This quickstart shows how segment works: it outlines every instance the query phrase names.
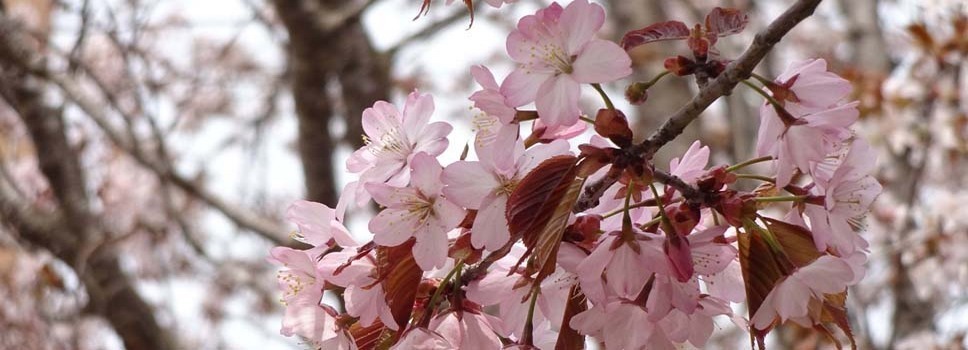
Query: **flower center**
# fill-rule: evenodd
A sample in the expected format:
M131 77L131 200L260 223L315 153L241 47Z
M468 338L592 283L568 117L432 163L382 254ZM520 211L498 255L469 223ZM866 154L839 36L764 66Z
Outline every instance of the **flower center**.
M368 147L369 152L376 156L394 155L398 157L405 158L411 151L411 147L405 135L397 128L390 128L380 136L379 140L374 140L364 136L364 142Z
M279 271L277 274L277 279L286 285L286 287L283 292L283 295L280 301L283 305L287 305L287 300L300 293L307 285L301 277L289 271Z

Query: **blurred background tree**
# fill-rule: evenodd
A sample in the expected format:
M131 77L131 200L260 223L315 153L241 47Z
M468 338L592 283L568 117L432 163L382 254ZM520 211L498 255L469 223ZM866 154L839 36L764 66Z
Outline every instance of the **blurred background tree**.
M359 114L376 100L395 100L415 87L437 95L437 116L459 124L473 122L466 97L474 88L467 69L473 64L488 64L500 74L511 70L503 52L504 38L517 19L546 2L525 0L499 10L478 6L472 28L465 9L434 2L429 15L412 22L421 2L404 0L260 0L178 1L3 0L0 4L0 331L0 348L52 349L299 348L298 342L277 335L280 318L272 266L264 261L269 246L292 243L283 215L289 202L302 197L334 206L347 177L342 169L347 154L362 144ZM829 0L822 3L818 14L793 31L757 70L770 78L794 59L825 57L835 71L851 79L865 115L858 130L881 152L878 176L886 188L866 224L872 253L868 279L849 295L854 327L862 348L964 348L968 319L968 195L965 184L968 147L968 88L963 78L968 50L968 4L950 0ZM783 5L784 1L628 1L608 0L610 38L617 39L626 31L667 19L698 22L712 6L737 7L751 14L750 30L719 45L725 57L733 57ZM715 105L686 132L713 147L715 164L747 159L752 153L760 98L741 88ZM666 78L652 90L646 103L629 114L640 136L653 129L697 90L692 80ZM661 72L663 58L685 52L684 45L662 43L634 49L635 80L647 80ZM824 340L786 328L771 341L784 348L818 348ZM723 348L749 345L743 330L719 331L714 341ZM454 134L449 152L455 158L470 135ZM658 158L660 166L689 146L680 144ZM625 86L608 86L619 97Z

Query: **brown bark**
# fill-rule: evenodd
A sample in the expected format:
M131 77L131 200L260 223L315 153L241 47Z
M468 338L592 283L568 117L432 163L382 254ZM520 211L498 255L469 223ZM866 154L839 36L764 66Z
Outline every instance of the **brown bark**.
M59 204L57 215L49 215L52 221L44 225L27 225L37 221L22 217L14 220L23 238L36 247L48 250L60 259L75 267L82 280L90 298L89 309L102 316L112 325L128 349L171 349L175 347L167 332L158 324L151 306L137 293L132 282L121 269L115 252L110 249L94 249L95 253L91 253L91 247L95 247L106 238L90 208L84 173L79 161L77 152L67 140L67 126L61 111L47 105L43 98L43 84L26 69L42 59L32 51L34 44L14 21L0 16L0 96L15 110L26 127L34 144L40 169L46 178ZM9 216L27 212L22 206L4 205L3 216Z
M384 59L375 52L360 21L360 12L363 6L360 1L312 0L275 0L275 8L289 34L288 59L292 79L291 86L299 121L299 152L303 165L308 199L335 207L338 197L335 179L335 167L333 151L341 141L329 130L337 115L342 114L346 127L345 138L354 147L362 146L360 118L362 111L377 100L388 98L390 86L388 67Z

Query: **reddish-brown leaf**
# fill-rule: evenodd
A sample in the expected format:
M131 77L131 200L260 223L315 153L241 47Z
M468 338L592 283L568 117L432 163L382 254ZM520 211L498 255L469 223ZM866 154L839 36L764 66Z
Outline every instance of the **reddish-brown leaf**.
M781 269L777 264L775 256L756 225L752 221L746 220L743 231L737 235L739 247L739 256L747 297L749 315L750 319L761 306L763 301L777 283L784 275ZM751 326L750 331L757 339L761 343L770 329L760 331Z
M363 327L357 322L350 326L349 331L358 349L363 350L371 350L376 348L379 344L390 336L390 330L388 329L378 319L368 327Z
M404 329L409 322L418 288L422 277L422 271L416 263L412 254L413 239L404 244L394 247L381 247L377 249L377 265L379 276L383 277L382 283L386 296L386 300L392 314L400 329Z
M821 256L822 252L817 251L811 232L800 226L770 218L764 218L768 229L778 241L787 257L793 265L799 268L809 264Z
M653 24L640 29L627 32L623 37L621 41L621 46L627 51L638 46L649 43L654 42L670 40L679 40L688 38L690 33L689 27L679 21L666 21Z
M577 331L570 327L570 320L576 315L587 310L587 305L586 298L580 288L577 284L571 287L569 298L566 304L561 326L554 350L575 350L584 349L585 337Z
M748 15L742 11L737 9L716 7L706 16L705 21L706 32L720 37L724 37L742 32L749 21Z
M553 271L558 248L572 208L580 192L582 180L577 177L578 169L576 165L578 158L568 155L564 155L551 158L543 162L523 178L509 198L506 213L512 240L521 237L527 249L518 264L535 253L533 271L539 272L535 279L535 284Z

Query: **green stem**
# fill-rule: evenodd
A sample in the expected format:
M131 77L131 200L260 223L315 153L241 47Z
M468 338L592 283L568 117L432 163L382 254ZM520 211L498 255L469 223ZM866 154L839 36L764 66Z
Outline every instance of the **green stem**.
M747 80L741 80L740 82L749 87L756 92L766 99L772 106L776 108L785 110L782 104L780 103L770 95L768 94L759 87L751 83Z
M640 228L644 230L646 228L657 223L662 220L662 217L660 216L661 217L657 217L647 222L640 225L639 226Z
M751 71L750 75L761 83L765 85L773 84L777 84L771 80L756 73L752 72Z
M666 234L669 235L675 234L675 232L669 232L669 230L674 230L674 226L672 226L671 222L667 216L665 212L664 205L661 200L654 183L650 183L650 187L659 209L659 213L661 221L665 227Z
M599 93L603 100L607 108L611 110L614 110L615 108L612 102L599 83L591 83L592 87Z
M456 274L460 274L459 270L463 269L463 260L458 260L455 265L453 269L449 272L439 284L427 305L425 312L422 318L430 320L429 318L436 306L437 301L441 295L443 290L450 281L454 276Z
M522 341L525 345L533 347L534 346L533 339L533 320L537 297L540 292L540 283L537 283L532 286L531 292L531 296L526 322L524 328L524 333L522 336Z
M654 201L647 200L633 204L631 204L628 209L632 209L642 207L655 206ZM601 218L605 219L623 213L625 209L624 208L620 208L607 213ZM666 204L670 204L677 203L683 200L680 196Z
M595 125L595 120L583 115L582 115L578 118L581 120L592 125Z
M801 196L782 196L764 197L760 197L754 198L754 201L759 202L782 202L803 201L809 196L803 195Z
M739 169L755 164L772 160L774 158L771 156L764 156L745 161L726 168L726 172L732 172Z
M751 179L758 180L771 183L773 183L776 181L774 179L769 177L760 175L752 174L736 174L736 177L742 179Z
M671 71L665 70L646 83L648 88L650 88L660 81L663 78L671 73Z

